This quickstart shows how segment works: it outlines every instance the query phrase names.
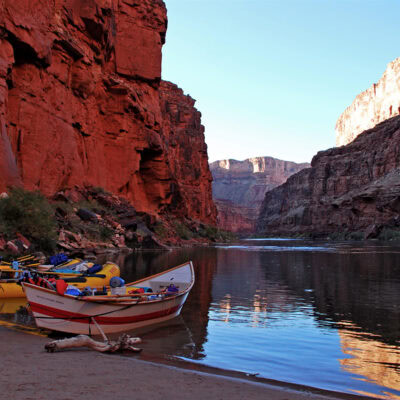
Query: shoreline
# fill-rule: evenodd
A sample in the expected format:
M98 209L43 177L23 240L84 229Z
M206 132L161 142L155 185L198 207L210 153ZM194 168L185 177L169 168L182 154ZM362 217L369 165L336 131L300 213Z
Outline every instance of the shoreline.
M16 400L52 400L56 398L60 400L84 399L88 400L104 398L107 394L119 399L141 399L171 397L175 400L204 400L205 395L211 399L223 399L238 400L246 398L254 400L268 399L273 400L296 400L311 399L315 400L332 399L351 400L372 399L370 397L331 391L295 384L249 376L241 372L210 367L177 359L161 359L146 354L129 356L122 354L103 354L85 348L49 353L44 350L44 344L51 339L34 329L25 329L8 322L0 324L0 355L3 362L3 370L0 381L4 393L8 393L7 397Z

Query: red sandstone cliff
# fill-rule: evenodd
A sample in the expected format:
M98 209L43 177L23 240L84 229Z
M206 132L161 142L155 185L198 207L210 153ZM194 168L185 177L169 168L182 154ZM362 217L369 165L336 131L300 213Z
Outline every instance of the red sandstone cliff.
M377 124L387 119L400 114L400 57L389 63L386 70L378 83L374 83L371 87L357 96L353 102L343 113L339 118L336 124L336 145L341 146L349 143L362 132L367 129L373 128Z
M270 157L255 157L243 161L231 160L222 160L216 161L210 164L210 168L213 176L213 195L218 211L218 223L221 228L235 232L249 233L254 232L258 214L266 192L285 182L288 177L304 168L309 167L308 163L299 164L292 162L280 160Z
M334 233L349 234L357 232L365 237L375 237L384 228L400 230L400 117L398 116L381 123L374 128L364 132L348 145L320 152L312 159L311 168L305 169L290 177L286 183L267 193L260 212L257 227L258 233L279 234L307 233L318 236L326 236Z
M216 223L216 210L211 198L211 178L207 163L207 151L199 113L194 107L194 101L174 85L161 80L161 49L165 40L167 21L165 4L160 0L40 0L33 2L26 0L0 0L0 152L0 191L6 190L7 185L22 185L28 189L38 189L48 196L66 187L90 185L102 187L129 200L137 210L155 214L171 212L207 223Z

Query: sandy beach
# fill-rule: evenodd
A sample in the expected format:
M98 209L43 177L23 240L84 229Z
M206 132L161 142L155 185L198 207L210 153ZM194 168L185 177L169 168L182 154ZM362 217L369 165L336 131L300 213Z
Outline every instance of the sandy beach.
M194 370L142 360L135 356L127 356L103 354L88 349L77 349L47 354L43 347L50 339L35 332L25 332L3 324L0 328L1 386L0 399L21 400L72 400L77 399L94 400L110 398L122 400L127 399L132 400L165 399L185 400L224 399L236 400L247 399L295 400L310 399L361 399L362 397L314 390L285 384L280 385L257 382L240 378L228 373L220 374Z

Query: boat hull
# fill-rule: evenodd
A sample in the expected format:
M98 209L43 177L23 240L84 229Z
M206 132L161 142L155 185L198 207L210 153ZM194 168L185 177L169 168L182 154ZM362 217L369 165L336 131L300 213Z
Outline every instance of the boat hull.
M106 296L95 296L83 297L58 294L54 291L34 285L23 283L30 307L38 327L56 331L81 334L97 335L103 333L114 333L128 331L169 320L178 316L194 283L194 275L193 264L189 262L160 274L153 275L150 280L141 280L133 283L153 287L153 292L148 294L127 296L117 296L110 294ZM171 281L175 282L175 286L181 288L180 292L172 294L162 289Z
M101 335L96 324L100 325L104 333L114 333L131 330L171 319L179 315L188 293L170 298L131 305L115 305L92 303L81 301L73 296L60 296L50 291L29 285L24 285L32 312L38 327L51 330L78 334Z

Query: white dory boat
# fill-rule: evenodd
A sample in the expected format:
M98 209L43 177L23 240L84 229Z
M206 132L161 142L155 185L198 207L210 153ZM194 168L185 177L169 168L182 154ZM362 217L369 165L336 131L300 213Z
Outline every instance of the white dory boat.
M192 261L155 275L134 282L126 285L126 294L113 295L109 293L102 296L74 296L66 294L62 295L53 290L26 283L23 286L31 309L38 327L63 332L94 335L105 333L113 333L126 331L171 319L179 315L182 307L194 283L194 273ZM146 293L130 294L131 291L142 291ZM166 291L173 284L173 292Z

